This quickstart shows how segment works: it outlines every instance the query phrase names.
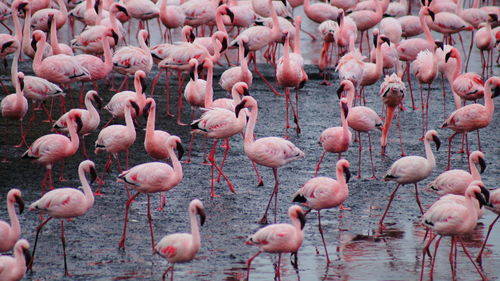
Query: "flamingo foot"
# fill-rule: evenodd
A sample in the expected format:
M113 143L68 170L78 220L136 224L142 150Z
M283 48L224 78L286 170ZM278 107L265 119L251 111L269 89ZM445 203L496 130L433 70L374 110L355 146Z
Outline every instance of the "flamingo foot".
M264 215L258 222L259 224L264 225L268 224L268 222L267 215Z
M175 122L178 124L176 125L182 126L186 126L189 124L184 123L179 120Z
M262 179L260 179L257 186L264 186L264 183L263 183Z

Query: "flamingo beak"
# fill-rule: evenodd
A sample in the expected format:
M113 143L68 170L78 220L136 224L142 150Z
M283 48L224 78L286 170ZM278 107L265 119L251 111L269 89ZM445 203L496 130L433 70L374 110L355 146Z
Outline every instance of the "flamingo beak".
M118 5L116 6L118 10L122 12L128 17L129 17L129 14L126 8L120 5Z
M479 202L480 209L481 208L484 206L491 206L489 202L485 198L484 194L482 193L483 191L481 193L475 192L476 198ZM481 189L482 191L482 188Z
M480 185L481 193L484 197L485 201L488 202L484 205L488 205L490 204L489 199L490 201L490 193L488 189L487 189L482 185Z
M229 17L231 21L232 24L234 21L234 13L228 8L227 7L226 12Z
M32 257L30 252L29 249L26 248L22 248L25 259L25 262L26 266L30 265L32 261Z
M248 43L244 42L243 41L244 53L244 57L248 57L247 56L250 50L249 49Z
M337 95L340 100L342 94L344 90L344 84L341 84L339 88L337 90Z
M143 114L144 116L148 116L149 114L150 108L151 110L152 103L150 102L148 103L146 103L143 109Z
M301 228L302 229L303 229L306 223L306 219L304 214L302 210L297 212L297 216L300 222Z
M18 78L20 86L20 90L23 91L24 89L25 84L24 82L24 78Z
M444 43L440 41L436 41L435 44L437 47L444 51Z
M244 88L243 92L243 96L250 96L250 94L247 88Z
M112 32L112 36L114 40L116 46L118 43L119 37L117 33L113 30L110 32Z
M351 175L350 171L348 167L344 167L344 174L346 181L346 183L348 183L351 177Z
M14 197L17 204L18 204L19 212L21 214L23 213L25 205L24 200L21 198L22 197L17 195Z
M486 164L485 160L481 157L479 157L479 163L481 170L480 168L480 173L482 174L486 168L487 165Z
M492 98L494 98L500 95L500 86L496 86L494 91L494 95L493 93Z
M435 13L431 10L428 11L431 18L434 23L435 20Z
M94 5L94 9L96 13L100 12L98 10L100 4L100 0L96 0Z
M141 85L142 89L143 94L145 92L147 88L147 84L144 78L141 77L140 80Z
M98 109L101 109L103 104L103 102L101 98L96 94L95 96L94 94L94 101L96 102Z
M438 136L434 135L433 134L432 138L436 145L436 150L438 151L441 145L441 142Z
M49 31L51 27L53 22L54 15L50 14L52 15L48 15L47 26L48 24Z
M445 55L445 62L446 64L451 56L451 51L449 52Z
M379 35L376 33L377 34L373 35L373 44L376 48L377 44Z
M348 107L347 103L344 103L343 101L342 105L342 109L344 113L345 117L346 118L347 118L349 110Z
M139 115L140 111L140 109L139 105L135 102L131 100L130 99L130 103L131 105L134 109L136 113L136 116Z
M194 81L195 79L194 70L195 72L195 66L193 66L192 68L191 66L189 73L190 79Z
M200 75L201 72L202 74L204 66L203 63L201 64L199 64L197 68L197 73Z
M386 36L381 36L381 40L386 43L388 44L389 47L391 43L389 38L385 37Z
M36 52L37 50L37 41L34 35L32 35L31 45L32 49ZM3 51L5 44L2 47L2 53Z
M196 38L195 34L191 31L189 35L189 39L191 43L194 42L194 41Z
M75 121L77 125L77 133L82 129L83 125L83 124L82 120L80 116L76 116Z
M203 208L197 207L196 208L197 213L200 217L200 225L203 226L206 220L206 214Z
M245 101L243 101L239 103L235 108L235 112L237 119L238 117L240 112L245 106Z
M222 46L220 52L221 53L222 53L226 50L228 46L228 42L226 37L225 36L222 40L221 45L222 43Z
M5 43L2 45L1 53L2 52L4 52L6 48L10 47L14 42L15 41L10 41Z
M181 143L179 141L176 146L178 153L178 158L179 160L183 158L182 157L184 154L184 149Z
M97 174L96 170L94 166L91 166L90 168L90 172L89 170L91 177L91 183L94 183L97 178Z

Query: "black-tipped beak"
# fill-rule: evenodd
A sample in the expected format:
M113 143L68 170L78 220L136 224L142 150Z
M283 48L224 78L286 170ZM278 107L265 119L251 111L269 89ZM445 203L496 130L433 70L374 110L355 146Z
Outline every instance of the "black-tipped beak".
M139 115L140 111L140 107L139 106L136 102L132 101L130 101L131 106L133 107L136 113L136 115Z
M75 121L77 125L77 133L82 129L83 125L83 124L82 120L80 116L76 116Z
M494 98L500 95L500 86L496 86L494 91L494 95L493 93L492 98Z
M237 119L238 117L240 112L245 106L245 101L243 101L239 103L235 108L235 112Z
M183 158L182 157L184 154L184 149L181 143L179 141L176 146L176 148L178 152L178 158L179 160Z
M17 204L18 204L19 212L21 214L23 213L25 205L24 201L21 197L16 195L15 197L14 197Z
M435 45L439 48L444 51L444 43L440 41L435 41Z
M91 183L94 183L97 178L97 172L94 166L91 166L90 169L89 174L90 172L91 179Z
M203 71L204 65L203 63L199 64L198 63L197 71L199 77Z
M297 216L300 222L301 228L302 229L303 229L306 223L306 219L304 213L302 211L298 211L297 214Z
M485 160L481 157L479 157L480 173L482 174L486 168L487 165L486 164Z
M190 43L194 42L194 41L196 38L195 34L191 31L189 35L189 38L188 38L190 42Z
M15 41L11 41L4 43L2 46L1 52L2 52L6 51L4 50L11 46L14 42Z
M97 105L98 109L101 109L103 104L103 102L101 98L99 97L101 96L96 95L95 94L93 98Z
M429 7L432 2L432 0L428 0L427 6L428 5Z
M49 31L51 27L53 22L54 15L48 15L47 26L48 24Z
M344 167L344 174L346 182L347 183L348 183L351 177L351 175L350 171L348 167Z
M243 91L243 96L250 96L250 94L247 88L244 88Z
M234 13L228 8L227 7L226 12L229 17L231 21L232 24L234 21Z
M439 149L441 145L441 142L438 136L434 135L432 136L434 143L435 141L436 146L436 150L440 150Z
M25 9L28 4L29 3L24 2L20 4L19 3L18 9L21 10L25 11Z
M141 85L142 89L143 94L145 92L147 88L147 84L144 78L141 77L140 80Z
M345 118L347 118L349 110L348 107L347 103L342 103L342 109L345 116Z
M342 18L343 18L343 13L339 13L339 14L336 20L338 25L340 26Z
M497 14L491 13L490 12L489 16L492 22L496 22L498 21L498 17Z
M30 44L32 48L36 53L37 50L37 41L35 37L33 35L32 37L31 44ZM5 46L2 46L2 52L4 47Z
M18 78L20 86L20 90L23 91L24 89L25 84L24 82L24 78Z
M244 50L244 57L248 57L247 56L250 50L249 49L248 43L244 42L243 44Z
M112 32L112 36L114 40L116 46L118 43L119 37L117 33L113 30L110 32Z
M378 36L380 35L376 34L373 36L373 44L376 48L378 41Z
M32 257L30 252L29 249L25 248L23 248L23 253L25 258L25 262L26 266L30 265L32 260Z
M222 40L221 45L222 43L222 45L220 53L223 53L227 48L228 47L228 43L227 38L224 37Z
M206 220L206 214L204 210L205 209L199 208L201 207L196 207L197 214L199 215L200 219L200 225L203 226Z
M445 62L446 64L451 56L451 51L447 53L446 53L445 58Z
M195 73L194 75L195 70L195 66L192 66L190 69L189 73L190 79L194 81L195 79Z
M381 36L381 40L386 43L388 44L389 47L391 43L389 38L384 36Z
M425 0L421 0L422 7L423 6L425 6Z
M129 17L129 14L126 8L120 5L118 5L116 6L118 10L122 12L128 17Z
M100 12L98 10L100 4L100 0L96 0L94 4L94 9L96 13Z
M149 114L149 112L151 108L152 103L151 102L147 102L149 103L146 103L143 109L143 114L144 116L148 116Z
M485 201L486 199L487 204L484 205L488 205L490 200L490 194L489 190L485 188L485 187L481 185L480 188L481 189L481 193L484 197Z
M431 18L434 23L435 18L435 14L432 10L428 9L430 10L428 11Z
M485 197L483 193L481 192L482 193L475 192L476 198L478 200L480 208L482 208L484 206L490 206L490 205L487 199L485 199Z
M281 1L284 5L286 8L287 4L286 0L281 0Z
M340 100L342 94L344 91L344 84L341 84L339 88L337 90L337 95Z

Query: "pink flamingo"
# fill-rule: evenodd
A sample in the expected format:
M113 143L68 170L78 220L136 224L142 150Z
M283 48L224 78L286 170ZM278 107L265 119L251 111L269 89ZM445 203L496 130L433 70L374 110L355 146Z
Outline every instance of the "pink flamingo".
M386 113L385 120L380 141L381 141L381 154L385 156L385 152L387 145L387 138L396 108L402 104L406 91L405 85L397 74L393 73L392 75L388 75L384 78L384 82L381 84L379 94L382 99L382 101L386 107ZM398 117L398 129L400 133L401 155L404 156L405 154L403 148L401 137L400 124Z
M194 1L187 1L182 4L181 7L184 12L186 16L185 24L195 27L202 26L207 23L212 25L215 21L217 7L219 6L219 0L211 0L207 1L203 0L196 0ZM202 28L202 36L204 36L204 31Z
M474 29L479 29L479 25L484 22L488 21L489 17L487 12L479 8L479 1L475 0L473 4L472 8L463 9L463 0L460 0L457 4L456 14L460 16L464 20L468 23L474 27L471 31L471 38L475 37L474 33ZM467 71L468 62L469 60L474 40L471 40L471 45L470 43L469 51L467 56L466 71Z
M406 15L409 7L408 6L408 1L406 0L402 0L398 1L395 1L388 4L387 8L384 13L384 16L389 16L388 18L392 17L397 18L401 17Z
M150 32L149 28L149 24L148 22L150 19L157 18L159 26L160 23L158 18L160 14L160 8L151 1L147 0L125 0L121 2L126 6L126 7L131 17L139 20L139 28L143 29L143 24L145 21L148 33ZM129 22L129 30L130 28L131 20Z
M339 8L336 7L327 3L322 3L322 2L311 4L309 0L304 0L304 11L307 17L311 20L317 23L321 23L327 20L334 20L338 18L339 12Z
M85 105L86 109L72 109L64 114L54 123L53 128L61 132L68 133L68 122L69 116L75 112L78 112L81 117L82 123L82 127L78 133L82 135L82 139L81 143L82 147L82 151L85 158L88 159L88 156L86 152L85 140L85 136L89 135L96 130L100 123L100 116L97 110L92 103L92 101L96 102L98 108L101 108L102 101L97 92L93 90L89 90L85 96Z
M408 15L397 18L398 21L401 26L402 32L401 36L406 38L416 36L422 33L423 31L419 17L420 16Z
M388 8L390 1L380 0L374 1L368 0L364 0L359 2L350 10L355 11L360 11L365 10L376 11L377 6L381 6L384 14Z
M257 253L247 260L247 280L251 280L249 278L251 266L251 262L259 255L263 252L275 253L279 253L279 258L276 270L276 277L280 280L281 253L291 253L296 256L298 251L302 244L304 237L303 229L306 222L304 212L301 207L294 205L287 210L292 224L283 223L279 224L272 224L260 229L254 234L248 237L245 243L248 245L255 245L259 247L259 251ZM297 267L296 258L295 260L294 266Z
M167 132L162 130L155 130L156 103L153 98L148 98L146 101L145 112L148 112L148 117L147 121L145 138L144 145L146 152L153 158L157 160L165 159L169 158L169 153L168 148L165 144L171 135Z
M205 101L205 94L207 82L206 80L200 79L198 78L199 74L198 68L202 69L203 65L200 65L198 61L199 60L192 58L189 63L191 67L190 74L190 81L186 85L184 92L184 97L191 106L192 112L192 122L194 119L194 111L196 107L201 108L199 107L204 107ZM209 91L213 91L213 89L209 89ZM188 161L191 159L188 157Z
M488 79L485 84L486 91L484 95L485 105L475 104L471 104L458 109L451 113L447 120L442 124L441 128L448 128L455 131L448 139L448 169L450 168L451 148L451 143L454 136L458 133L465 133L465 137L467 145L467 153L469 156L469 151L467 133L471 131L480 129L488 126L492 121L494 109L493 97L495 97L500 93L499 89L500 85L500 77L493 76ZM495 87L495 93L493 96L490 89L492 83ZM478 145L480 149L479 134L478 136Z
M153 62L151 53L149 48L146 42L149 37L149 33L145 30L140 30L138 34L138 40L140 47L128 46L123 47L117 50L113 55L113 69L117 72L126 76L118 90L119 91L121 90L124 84L128 79L128 75L133 74L140 70L145 72L146 76L150 72Z
M338 72L339 78L341 80L350 80L354 85L357 88L360 84L363 77L364 66L365 62L364 61L365 57L360 53L359 49L354 49L354 37L350 37L349 50L351 50L340 59L335 70Z
M338 29L335 30L333 36L337 46L342 50L338 50L337 56L344 53L349 48L349 44L353 41L355 42L357 38L357 34L358 30L356 24L353 19L349 17L345 17L345 14L343 10L340 10L338 18L336 19L338 23Z
M229 9L234 16L234 18L228 22L227 18L223 18L224 24L229 25L235 26L238 28L247 28L253 25L257 17L257 15L253 9L251 5L246 5L238 4L243 1L237 1L231 0L228 1Z
M19 239L21 233L21 229L18 217L15 211L14 204L17 203L19 209L19 213L22 214L24 207L24 202L21 195L21 191L18 189L11 189L7 194L7 201L6 199L7 206L7 210L9 217L10 221L10 225L6 222L0 219L0 234L3 238L0 244L0 252L6 252L11 250Z
M36 30L41 30L45 32L50 31L48 23L49 14L53 14L56 19L57 29L60 29L66 23L68 16L67 8L63 0L56 0L56 1L60 9L47 8L36 11L32 11L31 22L31 27Z
M170 42L172 42L172 38L171 29L178 28L184 26L184 21L185 23L186 16L184 12L180 6L176 5L168 5L168 0L161 0L159 17L161 22L166 28L165 32L163 35L163 41L166 42L166 35L168 31L168 37Z
M131 196L127 201L125 210L124 229L118 248L125 249L125 243L129 209L132 203L140 193L146 193L148 200L148 214L147 212L150 228L153 254L155 251L155 247L152 224L152 219L150 211L150 193L161 192L166 192L179 184L183 177L183 173L181 164L178 160L182 157L184 151L182 147L180 138L176 136L171 136L168 140L166 144L169 150L169 156L172 161L172 166L161 162L151 162L142 164L135 166L129 170L124 171L118 176L119 180L123 182L137 191L135 195ZM175 146L177 148L179 155L179 159L178 159L173 150Z
M362 86L361 94L363 99L363 103L366 103L364 93L364 87L367 86L372 85L379 81L383 73L383 68L384 64L383 59L384 59L381 48L384 42L390 46L390 39L381 34L379 35L378 29L374 29L374 37L373 42L374 40L376 63L369 62L365 62L363 65L362 77L360 83L359 81L359 86Z
M480 50L481 54L481 59L483 71L482 70L483 77L487 72L488 68L492 66L492 60L490 64L490 62L493 58L493 50L495 46L496 42L491 26L491 24L498 21L498 18L496 14L490 14L490 18L486 22L481 24L479 27L481 27L477 32L474 37L474 41L476 45L476 47ZM484 56L484 51L487 51L487 57Z
M238 55L240 66L231 67L223 72L220 77L219 81L219 85L229 93L237 82L245 82L250 88L252 84L253 76L251 72L248 68L246 57L248 51L248 43L249 39L244 35L239 37L238 46Z
M36 229L36 235L32 255L32 259L28 267L31 268L33 264L38 238L41 230L45 224L53 218L59 218L61 223L61 240L63 248L64 260L64 266L65 276L69 276L67 267L66 254L66 249L64 233L64 220L73 218L84 215L93 207L94 201L94 196L86 177L86 173L90 173L92 182L97 178L94 161L86 160L79 164L78 173L80 181L82 185L83 193L80 189L74 188L60 188L52 190L46 193L38 200L33 203L28 207L30 211L36 210L43 214L47 214L50 216L42 222Z
M303 158L305 154L291 142L282 138L276 137L266 137L254 140L254 131L258 114L258 107L257 102L252 96L245 96L242 100L236 107L235 112L237 117L243 108L248 108L250 111L249 115L250 117L245 131L244 148L245 153L250 160L260 165L272 168L275 180L275 184L265 211L259 223L263 224L267 224L267 213L271 202L274 196L275 198L275 211L274 222L276 222L277 202L279 187L279 182L277 170L278 168L298 159Z
M294 197L293 202L299 202L311 209L317 210L318 220L318 228L321 235L328 265L330 261L323 233L320 217L320 211L323 209L328 209L340 206L343 210L342 204L347 199L349 192L347 184L350 178L350 173L349 169L350 165L348 161L343 158L336 163L336 174L337 180L327 177L315 177L307 181L293 196Z
M500 189L497 188L489 193L489 200L488 204L485 205L486 208L495 213L498 215L492 222L488 227L488 231L480 251L477 256L476 261L479 263L481 263L483 251L487 243L490 234L493 227L500 217Z
M126 169L128 169L128 155L130 146L132 146L136 138L136 133L131 114L132 107L137 113L138 109L138 105L132 99L128 99L125 105L125 121L126 125L113 125L105 127L100 131L95 144L95 154L104 151L108 153L108 159L105 165L104 171L108 172L112 163L112 156L116 159L119 171L123 172L118 157L118 152L126 152Z
M318 30L320 33L323 40L323 43L318 64L319 69L320 73L323 77L323 81L319 83L322 85L330 85L331 83L327 79L331 72L326 68L330 68L332 61L330 53L332 52L330 46L334 46L334 43L338 43L337 42L334 37L335 33L339 28L338 23L332 20L328 20L323 22L318 26Z
M352 104L355 94L355 88L351 81L347 80L343 80L340 84L340 88L336 91L340 99L342 92L347 91L348 109L349 113L346 118L348 126L355 130L358 134L359 143L358 162L358 171L357 178L361 178L361 154L362 150L361 133L363 132L368 134L370 158L372 173L371 179L376 179L375 175L375 171L373 163L372 150L370 132L376 129L382 130L382 120L374 110L365 106L359 106L353 107Z
M30 158L41 164L45 165L47 171L44 176L42 183L42 187L45 189L47 178L48 176L49 184L49 188L53 190L52 179L52 168L54 164L74 155L78 149L79 145L79 141L78 132L83 125L78 112L76 112L68 116L68 124L67 122L70 138L60 134L51 134L45 135L35 140L25 153L23 153L22 158ZM64 180L62 171L59 179L62 181Z
M396 47L396 45L399 41L402 33L397 31L401 31L400 25L390 21L384 20L387 19L392 19L390 18L384 18L380 25L381 29L380 31L375 28L372 30L372 34L375 39L375 34L380 33L387 37L391 43L391 45L387 44L381 44L380 48L382 57L382 66L384 71L390 69L394 68L394 71L397 71L400 66L399 56ZM376 56L377 52L376 47L370 51L370 60L373 64L377 62ZM391 25L390 29L382 25L382 22ZM390 32L387 36L385 32ZM373 45L376 46L376 44Z
M19 9L24 12L25 15L23 31L22 32L22 49L24 54L33 59L35 55L36 41L34 37L32 37L31 28L31 21L32 11L31 7L32 3L25 6L22 4L19 5ZM43 58L53 55L51 45L45 42L43 49L44 50L43 54ZM13 21L15 25L20 23L17 15L13 17Z
M479 199L480 204L487 205L487 199L489 195L488 191L484 188L484 184L480 181L473 181L467 189L465 195L465 200L459 202L464 196L450 194L442 197L431 206L423 215L420 222L427 228L440 235L440 237L436 242L432 264L430 272L431 280L433 275L434 265L437 255L436 255L439 244L443 236L451 236L450 260L450 264L452 268L452 279L456 281L456 269L453 263L454 250L458 239L460 242L465 253L471 261L483 280L488 280L488 279L474 261L467 250L461 237L460 236L472 232L476 226L478 218L477 211L473 198ZM436 236L431 236L422 251L422 265L420 279L423 280L425 256L431 243Z
M203 226L206 218L204 207L201 201L197 199L195 199L190 202L188 209L191 227L191 233L177 233L166 235L156 244L155 249L156 253L166 258L171 265L166 270L163 275L164 280L166 275L170 270L171 274L171 280L173 280L173 272L175 263L181 263L188 262L194 259L199 250L201 245L201 241L198 224L196 217L196 215L200 215L200 225Z
M56 26L57 24L57 20L52 13L49 13L48 17L49 35L51 43L50 44L52 48L53 55L61 54L65 54L70 56L74 55L73 51L70 46L66 44L58 42Z
M384 227L383 222L398 189L402 185L414 183L415 187L416 200L422 214L424 213L420 202L417 183L422 180L430 176L436 164L435 160L429 141L434 141L436 145L436 150L439 150L440 144L441 143L437 133L435 130L430 130L425 134L424 143L426 157L416 156L407 156L399 159L393 163L384 176L383 181L393 181L397 182L397 186L391 194L385 211L379 223L380 228Z
M9 119L18 120L20 125L20 130L21 140L18 146L27 145L26 140L26 136L23 129L23 119L26 114L28 110L28 102L26 98L23 93L24 91L24 73L18 71L17 78L15 82L16 93L11 94L3 98L0 103L0 111L3 117Z
M341 119L342 127L331 127L326 129L322 132L320 136L319 141L324 150L316 166L315 176L319 173L320 166L326 153L327 152L334 153L338 153L338 158L340 161L342 152L346 152L351 144L352 142L352 134L348 127L347 121L347 117L349 112L347 99L343 98L339 101L341 114Z
M451 44L451 34L458 33L462 47L463 49L463 42L459 31L467 30L471 30L471 31L475 28L467 22L455 11L450 12L442 11L438 12L433 16L426 18L426 22L429 27L433 30L439 32L443 34L443 42L448 42L446 43Z
M428 187L436 191L440 195L453 194L460 195L464 195L467 188L472 181L477 180L481 180L480 173L483 173L486 167L486 163L484 160L484 154L479 151L475 151L470 154L469 159L469 165L470 173L466 171L459 169L454 169L443 172L430 183L429 182ZM479 172L475 164L479 164L481 168L480 172Z
M270 17L272 16L272 12L269 7L267 0L251 0L250 2L252 7L256 14L257 14L262 17ZM283 1L272 1L272 5L276 12L278 16L283 17L289 17L291 16L290 11L285 1L281 0Z
M132 112L132 117L135 118L138 116L142 115L143 110L146 100L144 92L146 85L145 79L146 75L144 71L140 70L135 72L134 85L135 91L123 91L115 94L104 108L112 114L113 118L107 123L109 124L113 119L118 118L123 118L125 115L125 107L129 99L133 100L137 106L138 106L134 112Z
M27 270L27 264L29 264L31 260L31 255L29 251L29 245L28 241L24 239L21 239L16 242L13 252L14 257L4 255L0 256L0 276L1 280L17 281L23 278Z
M384 9L382 4L377 0L371 0L375 6L375 10L361 10L355 11L347 16L352 18L356 24L357 28L361 33L360 38L360 52L364 51L363 50L362 45L363 37L363 33L368 31L371 28L378 24L382 19ZM369 40L369 36L366 32L367 43L370 47ZM383 0L382 2L388 4L390 0Z
M304 69L304 64L302 56L300 54L290 52L290 37L286 31L285 32L286 36L283 56L278 61L276 69L276 79L281 86L285 88L285 96L286 98L285 103L286 113L285 138L288 138L288 128L290 127L288 119L288 106L291 105L294 117L294 121L296 124L296 134L299 135L301 130L300 130L298 110L298 90L303 87L308 79L307 74ZM295 110L292 102L290 101L290 87L297 89L296 97Z

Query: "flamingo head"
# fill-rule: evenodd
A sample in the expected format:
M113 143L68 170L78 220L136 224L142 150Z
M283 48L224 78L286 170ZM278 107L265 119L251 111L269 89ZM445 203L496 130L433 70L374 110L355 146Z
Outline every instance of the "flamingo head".
M94 7L95 12L98 13L99 13L99 10L100 0L95 0Z
M426 132L425 137L426 140L435 142L436 146L436 150L439 150L441 143L440 139L439 139L437 131L433 130L430 130Z
M48 15L47 24L49 31L51 27L54 22L54 13L50 13Z
M494 89L494 93L492 94L492 98L494 98L500 95L500 77L495 76L491 76L493 77L488 78L492 80L492 84L493 84L495 88Z
M470 183L465 193L466 196L471 196L475 197L479 202L480 208L483 206L491 207L491 203L489 202L490 196L489 190L485 188L484 184L483 182L479 180L475 180Z
M435 46L439 48L444 51L444 43L442 41L436 40L435 41Z
M23 254L25 258L25 264L28 265L30 264L32 260L31 253L29 249L30 246L28 241L24 239L21 239L17 241L14 247L15 250L19 248L21 249Z
M83 125L83 123L81 117L81 113L74 111L73 114L70 115L69 118L70 121L74 121L77 127L76 130L77 133L82 129Z
M93 161L89 160L85 160L81 162L79 166L79 169L81 169L85 172L90 174L91 178L91 183L93 183L97 178L97 172L95 168L95 164Z
M223 53L228 47L228 34L224 32L220 31L218 31L213 34L213 38L220 42L221 45L219 53Z
M300 206L296 205L294 205L289 208L288 213L289 217L293 219L297 219L299 220L301 229L303 229L306 223L306 220L305 215L303 210Z
M447 61L451 58L455 58L455 59L459 57L459 53L457 49L453 47L445 56L445 62L449 62Z
M204 225L206 219L206 215L204 207L202 202L198 199L195 199L191 201L189 205L189 212L199 215L200 219L200 225Z
M44 32L40 30L36 30L32 33L32 37L31 46L36 53L37 47L37 43L40 41L44 41L46 38L46 36Z
M470 156L469 161L480 165L480 173L482 174L486 168L486 163L484 159L485 158L484 154L480 151L475 151L470 154Z
M135 73L135 78L140 84L142 89L142 93L144 93L147 88L147 84L145 78L146 78L146 74L145 72L141 70L137 70Z
M348 107L348 102L346 98L341 98L340 102L342 113L344 116L344 118L347 118L349 110Z
M146 98L146 103L143 109L143 114L146 116L148 116L150 111L154 111L156 107L156 103L154 99L152 98L148 98L147 100Z
M235 91L236 91L236 93L242 96L250 96L248 89L248 85L244 82L238 82L234 84L232 90Z
M192 57L189 61L190 71L189 70L190 79L194 81L195 79L195 70L198 73L202 71L202 67L201 69L198 69L199 65L199 63L197 59L193 58Z
M128 18L129 16L129 14L125 6L122 5L117 3L114 3L111 9L109 10L116 12L116 13L121 12Z
M184 149L181 143L182 142L180 138L177 136L171 135L167 140L167 145L168 145L173 148L175 146L178 152L178 159L180 160L182 157L184 153Z
M491 14L487 14L489 15L488 22L493 23L497 22L498 20L498 15L494 13L489 13Z
M345 159L341 159L337 162L336 166L337 170L343 171L346 183L348 183L351 177L351 174L349 168L350 167L350 163Z
M13 188L8 192L7 197L8 200L13 203L17 203L19 209L19 213L21 214L23 213L25 204L23 199L22 198L22 194L20 190L18 189Z
M234 14L226 4L224 4L219 7L220 9L221 7L223 11L228 17L229 15L230 21L232 24L234 21L235 14L234 16Z
M94 102L96 102L98 109L101 109L103 104L103 102L99 95L98 95L97 91L91 90L86 94L90 94L90 96Z
M138 104L132 99L131 98L127 100L126 105L126 110L130 110L129 111L133 108L135 112L135 116L138 116L140 113L140 108Z
M12 8L18 10L18 11L22 11L25 15L29 6L29 2L25 1L16 1L12 4Z
M344 11L343 9L339 9L337 18L336 20L338 25L340 26L342 21L343 21L344 15Z
M23 91L24 89L24 78L25 76L23 72L18 72L17 75L18 81L20 86L20 90Z

